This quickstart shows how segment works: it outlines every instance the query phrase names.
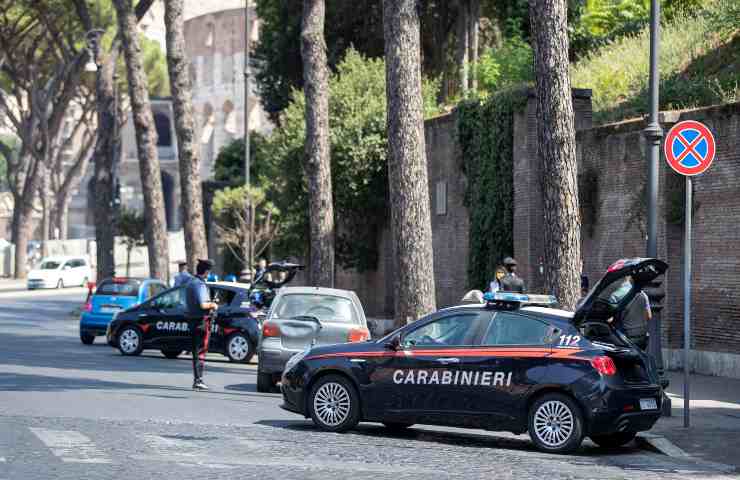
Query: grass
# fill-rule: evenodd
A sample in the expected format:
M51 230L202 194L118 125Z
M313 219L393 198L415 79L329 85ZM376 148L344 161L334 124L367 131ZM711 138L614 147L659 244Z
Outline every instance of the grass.
M740 101L740 0L717 0L709 3L700 15L693 17L684 16L661 28L660 75L660 109L679 109ZM649 50L649 30L646 28L634 36L624 37L592 53L571 67L572 86L579 88L589 88L593 90L594 119L596 123L606 123L647 114Z

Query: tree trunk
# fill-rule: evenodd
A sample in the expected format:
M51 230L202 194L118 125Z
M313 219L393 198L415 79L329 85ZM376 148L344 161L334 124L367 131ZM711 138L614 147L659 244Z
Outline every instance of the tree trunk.
M132 0L114 0L126 66L130 100L136 137L138 156L144 201L144 214L146 222L145 239L147 244L151 277L167 281L169 277L169 265L168 242L165 219L165 211L159 162L156 146L156 132L149 97L146 78L141 59L142 54L138 36L137 22L132 6Z
M469 78L468 65L469 41L469 4L468 0L458 0L458 17L457 21L458 25L457 34L457 63L459 70L459 82L460 94L465 98L468 93Z
M197 259L208 257L205 234L200 173L200 162L195 132L192 101L192 92L189 74L189 61L185 53L183 0L165 0L165 26L167 30L167 61L173 102L175 125L178 143L180 182L181 183L183 224L187 260L191 271L195 271Z
M116 118L113 79L113 62L104 62L102 69L98 71L96 82L96 89L98 120L98 136L93 154L94 161L93 186L95 234L96 240L96 276L97 282L115 275L115 221L110 221L114 218L112 177L113 173L113 159L116 154L117 140L113 134L116 130L115 126Z
M310 238L311 260L309 270L310 285L332 287L334 282L334 221L332 193L328 111L329 79L324 31L325 5L324 0L304 0L301 39L301 53L303 61L304 78L306 135L305 147L306 165L309 187Z
M469 85L470 89L473 93L477 92L478 87L478 83L477 74L478 76L477 66L479 55L479 34L480 12L480 0L469 0L469 50L468 59L470 67L469 76Z
M14 277L17 279L25 279L27 276L27 252L28 244L31 233L32 212L31 208L25 208L26 200L22 197L14 195L14 202L23 206L19 208L14 208L13 215L14 219L12 224L11 239L16 248L14 269L15 273ZM34 202L32 197L28 203Z
M567 25L567 0L530 0L530 16L534 49L538 126L538 149L540 161L544 167L544 200L545 284L549 292L557 297L561 305L568 309L574 309L577 300L580 296L580 276L579 265L581 257L579 204L578 192L574 118L569 72Z
M423 104L421 90L419 19L415 0L384 0L384 27L386 70L386 88L388 100L387 124L388 128L390 205L396 269L395 282L395 316L397 323L409 322L435 310L436 306L429 193L423 117Z
M49 247L48 243L50 238L51 222L50 180L50 172L47 165L41 165L41 179L39 193L40 201L42 209L42 220L40 229L41 233L42 255L44 257L49 256Z

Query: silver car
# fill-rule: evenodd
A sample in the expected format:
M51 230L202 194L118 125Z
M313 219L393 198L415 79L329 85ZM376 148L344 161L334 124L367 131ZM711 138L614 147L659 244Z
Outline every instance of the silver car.
M258 351L258 367L257 390L261 392L269 392L274 388L288 360L295 354L311 346L363 341L370 338L367 322L362 306L356 294L352 291L314 287L284 287L279 290L272 304L267 318L262 326Z

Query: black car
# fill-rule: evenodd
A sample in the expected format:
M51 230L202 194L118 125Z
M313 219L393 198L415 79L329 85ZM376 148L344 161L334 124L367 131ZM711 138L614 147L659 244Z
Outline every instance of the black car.
M106 333L108 344L119 349L123 355L139 355L143 349L159 349L166 358L177 358L182 352L191 350L191 335L185 315L186 306L185 286L180 286L166 291L138 305L116 314ZM249 301L249 288L237 283L217 282L208 282L211 296L219 305L216 318L212 325L208 351L225 354L232 362L248 363L256 351L259 332L258 321L251 311Z
M317 427L329 431L347 431L361 421L383 422L388 428L405 428L417 423L509 431L519 434L528 431L534 444L544 452L567 452L577 449L586 435L601 446L622 446L634 438L637 432L650 429L660 416L663 391L653 360L608 322L627 307L640 290L668 268L664 262L654 259L633 259L616 262L579 304L576 313L552 308L555 301L514 293L487 294L485 304L464 305L441 310L404 327L376 341L311 348L290 358L282 377L283 408L310 418Z

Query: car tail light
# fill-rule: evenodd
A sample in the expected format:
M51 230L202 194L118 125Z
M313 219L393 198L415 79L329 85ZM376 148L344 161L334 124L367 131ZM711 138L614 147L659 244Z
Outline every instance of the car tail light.
M112 280L113 283L118 284L122 284L127 283L128 279L129 278L123 277L113 277Z
M348 342L360 342L368 340L370 338L370 334L368 330L364 328L352 328L348 334Z
M279 326L272 323L264 323L262 329L262 333L263 337L279 337L281 334Z
M611 376L616 374L617 372L616 366L614 362L610 357L604 356L599 356L591 359L591 365L601 374L607 376Z
M88 299L84 305L83 307L83 311L87 312L91 312L92 310L92 304L90 299Z

